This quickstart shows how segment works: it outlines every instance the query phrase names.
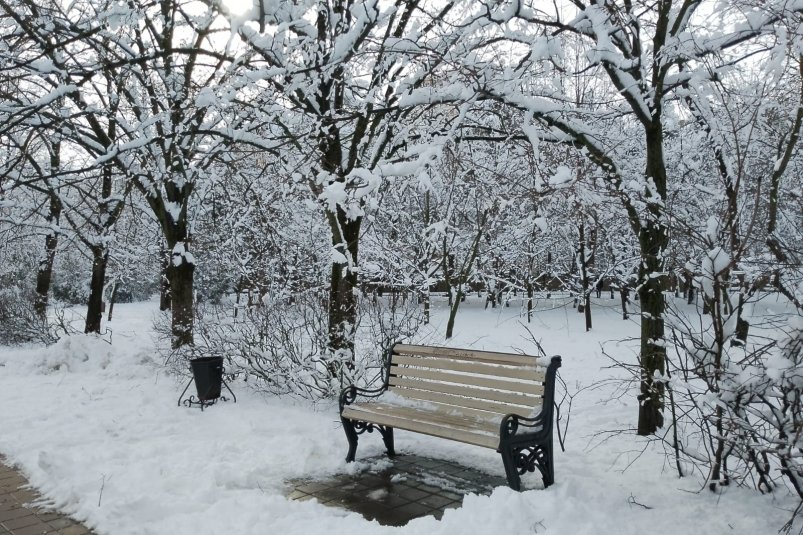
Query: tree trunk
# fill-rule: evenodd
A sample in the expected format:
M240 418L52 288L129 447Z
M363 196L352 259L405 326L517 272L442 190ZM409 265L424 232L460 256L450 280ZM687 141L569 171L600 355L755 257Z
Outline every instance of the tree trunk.
M238 317L242 291L243 285L243 276L241 276L238 283L235 288L235 292L236 296L234 311L233 316L236 323Z
M663 425L663 399L664 387L663 383L654 381L655 371L663 376L665 363L666 349L662 342L664 338L664 301L659 278L648 278L639 289L641 309L641 386L638 427L638 435L645 435L652 434Z
M171 307L170 277L168 272L170 264L170 256L164 248L164 244L160 245L161 263L160 288L160 311L170 310Z
M486 210L481 215L478 220L478 228L467 257L465 258L455 278L451 274L452 270L445 263L443 269L445 281L449 289L450 301L450 315L447 323L446 338L452 338L454 324L459 306L459 304L465 300L464 287L467 283L470 277L471 267L477 258L481 241L487 220L488 211ZM444 259L447 258L446 254L446 238L444 238ZM456 287L456 293L452 290Z
M85 323L85 333L100 333L103 310L103 293L104 293L108 255L104 247L100 246L96 246L91 249L93 260L86 320Z
M193 344L194 307L193 303L194 263L188 262L186 258L176 255L167 269L167 275L170 287L170 299L172 315L171 329L172 337L172 345L174 349Z
M694 303L695 292L693 276L688 273L684 277L686 282L687 298L687 304L690 305Z
M34 301L34 309L37 315L44 323L47 319L47 308L49 300L49 292L52 281L53 267L58 241L58 235L57 228L59 224L62 208L61 201L56 191L50 188L48 192L49 200L49 210L46 221L50 228L45 241L45 250L44 255L38 266L36 286ZM60 170L61 142L57 139L50 149L50 173L56 173Z
M107 322L112 322L113 309L116 302L116 298L119 286L119 279L116 279L113 284L112 289L110 294L108 312L107 318Z
M452 304L450 308L450 313L449 318L447 323L446 336L445 334L446 339L450 339L453 335L453 330L459 306L462 301L463 295L462 285L458 285L455 294ZM450 294L452 293L450 289Z
M527 320L529 324L532 320L533 304L533 285L529 280L526 282L527 300Z
M745 292L743 278L743 274L740 278L740 283L736 313L737 311L735 334L734 338L731 342L732 346L744 345L748 336L749 324L743 317L745 302Z
M448 253L448 245L447 238L445 235L442 240L442 272L447 289L448 305L450 308L453 304L454 297L453 293L452 276L454 268L454 256Z
M54 228L58 225L61 212L61 203L57 195L51 191L49 212L46 219L51 228L45 239L45 248L44 255L38 266L36 282L36 292L34 304L34 308L37 315L42 321L46 321L49 298L49 292L52 280L54 260L58 243L58 234Z
M627 306L629 299L628 294L629 296L629 289L623 285L620 289L620 293L622 313L623 320L628 320L629 316Z
M578 259L580 271L583 301L584 306L583 310L585 317L586 331L591 330L592 326L591 310L590 306L591 302L590 296L591 290L588 272L588 262L586 256L586 249L585 226L582 222L579 227L579 244Z
M713 294L703 296L710 304L710 314L712 319L713 337L713 365L710 373L705 373L705 378L708 383L709 392L718 397L721 391L720 387L723 373L722 360L725 338L725 325L728 315L723 304L723 296L727 289L726 283L728 275L721 273L714 273L712 284ZM722 406L718 404L715 408L713 418L715 430L710 439L713 447L714 457L709 478L709 489L715 491L718 484L727 485L726 456L726 433L724 427Z
M332 246L346 258L348 263L332 262L331 272L328 316L328 339L329 349L335 360L329 364L329 375L334 378L339 377L343 363L350 369L354 366L354 333L357 321L357 304L356 293L358 281L358 242L361 223L361 217L351 221L339 206L336 213L329 213L328 218L332 233Z
M420 269L421 273L425 275L425 287L422 292L423 302L423 316L424 324L430 324L431 307L430 264L432 260L432 252L431 245L425 245L421 254ZM431 223L430 212L430 191L426 190L424 197L424 205L423 216L424 228L429 228Z
M87 314L85 326L85 333L100 333L103 311L103 301L106 279L106 272L108 261L108 247L104 245L91 244L90 248L93 260ZM111 166L105 166L102 173L101 198L99 202L97 211L99 224L96 228L97 235L101 236L113 226L122 209L122 204L117 204L114 209L111 208L110 199L112 193L113 179L113 171ZM109 139L115 139L115 124L113 120L109 126Z
M646 176L653 181L654 190L645 192L647 212L643 218L639 234L641 262L639 269L639 286L638 295L641 307L641 343L640 354L641 382L639 400L639 411L637 431L639 435L653 434L663 425L664 383L653 381L656 373L663 377L665 370L666 347L664 341L664 256L668 240L663 208L666 197L666 171L663 157L662 130L660 122L656 122L647 132L647 157Z

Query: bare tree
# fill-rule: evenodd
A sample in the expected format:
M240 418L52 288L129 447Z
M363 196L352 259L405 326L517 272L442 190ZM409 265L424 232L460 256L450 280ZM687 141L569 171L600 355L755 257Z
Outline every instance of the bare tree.
M123 177L127 184L123 189L135 188L141 193L160 226L166 245L166 268L172 311L172 335L174 348L192 343L194 257L191 253L189 207L197 186L204 180L213 162L221 161L235 138L260 144L246 133L255 127L247 114L231 113L232 99L220 96L231 90L226 81L234 74L217 34L229 34L219 23L218 10L193 0L171 0L155 3L78 1L65 6L37 0L0 0L3 18L14 22L18 33L29 45L33 58L11 55L11 61L41 81L41 85L65 104L58 110L51 108L48 98L33 101L14 110L14 118L35 116L48 118L46 123L91 157L86 164L102 178L96 198L101 235L120 210L120 205L110 186L113 177ZM91 244L94 260L94 277L100 286L105 268L105 253L98 244ZM92 318L99 318L99 301L94 300Z
M527 111L538 126L543 126L541 139L572 144L582 148L605 174L609 186L619 194L633 232L638 238L641 256L638 278L638 293L642 311L640 364L641 384L639 399L638 434L652 434L663 425L663 382L655 379L664 373L666 353L663 296L668 230L665 208L669 184L673 178L668 174L664 155L667 105L689 79L715 77L719 71L753 54L744 44L766 35L773 36L778 24L795 15L783 1L762 6L760 16L735 27L724 23L711 32L711 20L700 21L698 13L707 2L692 0L665 0L655 4L640 1L602 4L577 0L571 3L577 12L567 20L557 7L550 13L539 3L506 2L488 13L490 18L501 23L516 19L527 21L533 29L532 42L540 46L522 50L514 62L516 70L506 72L496 84L490 83L485 90L487 97L502 100ZM626 110L627 126L622 129L640 133L643 152L639 158L621 149L633 145L624 138L618 146L615 137L600 131L600 116L593 101L588 106L566 105L572 98L565 98L549 84L532 84L533 76L549 76L544 66L556 65L562 71L555 44L567 39L583 43L587 50L588 69L596 69L607 78L610 87L603 97L619 99L620 109ZM735 5L734 10L721 16L745 17ZM512 33L507 39L522 43L521 34ZM710 60L709 64L701 66L702 59ZM512 85L515 79L520 81L518 88ZM643 165L639 171L634 161ZM697 35L702 28L706 35Z
M344 0L306 0L290 3L256 2L258 18L237 28L252 55L251 64L259 63L266 74L258 79L267 88L259 102L264 112L272 115L282 138L291 140L296 150L309 157L298 171L322 207L331 234L332 258L328 307L330 371L337 378L343 362L349 365L353 360L359 273L359 242L366 207L374 198L385 176L412 174L438 156L438 138L448 134L447 120L460 119L455 112L432 114L428 112L439 100L431 86L459 77L453 66L454 58L474 48L468 38L481 7L465 1L442 3L419 0L391 3ZM422 125L423 117L433 122Z

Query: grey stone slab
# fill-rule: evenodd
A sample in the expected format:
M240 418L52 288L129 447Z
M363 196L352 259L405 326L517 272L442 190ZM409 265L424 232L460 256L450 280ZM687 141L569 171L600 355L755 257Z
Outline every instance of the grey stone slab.
M333 481L317 482L310 482L308 481L296 487L296 490L299 490L308 494L314 494L322 491L337 485L337 483Z
M310 495L297 489L296 489L286 496L292 500L298 500L302 498L310 496Z
M4 523L18 518L30 515L31 513L27 508L19 506L14 508L2 511L0 511L0 522Z
M18 517L7 521L4 521L3 524L9 530L13 531L19 528L22 528L39 523L39 519L31 512L29 511L27 515Z
M71 519L63 518L52 520L48 523L55 529L63 529L71 526L75 523Z
M393 491L398 494L398 495L411 501L417 501L423 498L431 496L432 494L421 489L403 485L399 485L397 489Z
M387 486L392 484L390 477L383 477L379 475L367 473L361 481L362 485L367 488L370 489Z
M387 525L401 526L407 524L410 520L428 515L433 513L432 509L418 503L410 503L391 510L383 519Z
M432 494L425 497L421 498L418 502L430 508L434 509L438 509L443 508L448 505L455 503L460 504L462 497L459 501L439 494Z
M443 491L439 493L439 495L444 497L453 499L454 501L458 501L458 502L462 500L462 495L453 492L447 491ZM486 494L486 493L480 492L475 492L478 494ZM490 494L490 492L487 493L488 494Z
M39 521L40 522L18 529L13 530L14 535L41 535L49 533L53 533L54 529L44 522Z
M443 492L443 489L439 487L425 483L421 482L414 486L419 489L430 494L437 494Z

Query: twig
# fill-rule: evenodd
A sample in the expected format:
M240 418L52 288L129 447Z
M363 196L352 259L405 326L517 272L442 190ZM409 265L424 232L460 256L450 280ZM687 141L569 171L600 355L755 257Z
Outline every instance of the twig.
M628 499L628 504L631 505L636 505L648 510L650 510L654 508L640 503L636 501L635 497L631 494Z
M102 473L102 482L99 493L98 503L98 507L102 506L101 505L103 491L105 487L106 475Z

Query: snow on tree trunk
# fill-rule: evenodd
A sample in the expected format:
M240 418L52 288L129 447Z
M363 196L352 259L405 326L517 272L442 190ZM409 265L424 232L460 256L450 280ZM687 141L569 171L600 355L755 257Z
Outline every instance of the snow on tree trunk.
M359 235L362 218L350 220L339 206L335 213L328 213L328 219L332 228L333 259L331 269L328 311L329 322L328 331L329 349L333 359L328 365L331 378L339 377L343 367L352 368L354 364L354 335L357 323L357 300Z
M171 306L172 318L171 323L172 347L176 349L193 343L194 306L193 293L195 262L191 254L187 251L184 243L180 242L172 248L171 262L167 270L170 287Z
M168 269L170 264L170 255L167 253L162 243L160 246L160 281L159 285L160 291L160 305L159 307L161 311L166 311L171 309L170 288L170 282L168 273Z

